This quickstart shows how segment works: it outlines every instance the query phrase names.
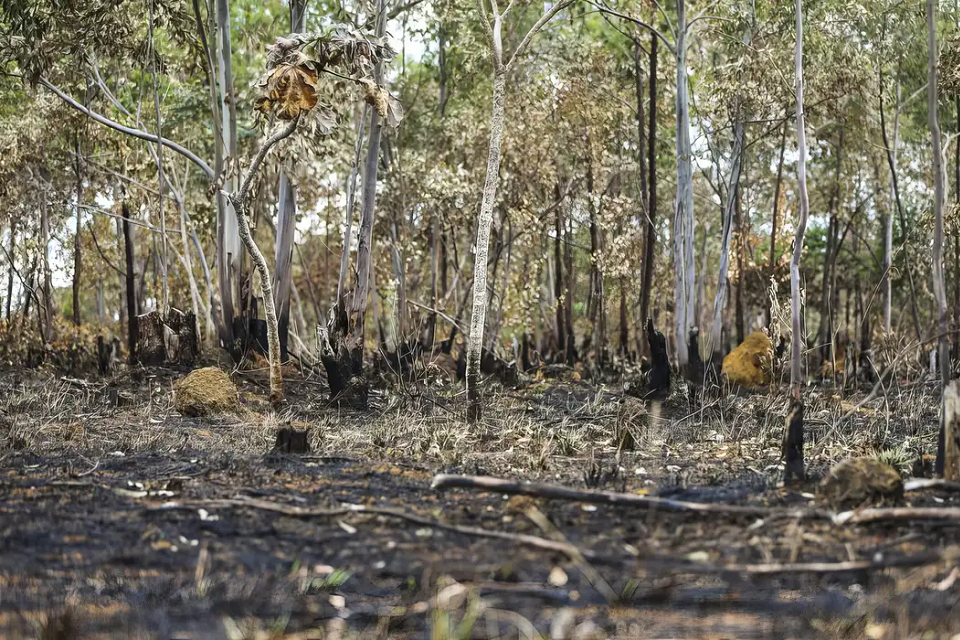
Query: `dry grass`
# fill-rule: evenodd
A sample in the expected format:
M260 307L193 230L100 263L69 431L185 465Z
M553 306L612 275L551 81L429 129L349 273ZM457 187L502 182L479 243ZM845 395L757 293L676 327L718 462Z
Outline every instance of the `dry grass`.
M679 458L697 466L731 462L775 485L781 475L780 445L786 413L786 398L777 388L764 393L724 392L690 402L687 389L679 384L664 403L647 403L584 383L535 383L519 391L487 390L484 419L480 424L467 425L457 390L383 392L373 409L363 413L327 408L313 386L279 415L270 409L259 386L240 385L244 410L240 415L190 419L177 413L173 400L173 375L147 377L129 393L133 396L127 406L111 407L107 383L75 380L41 372L27 377L7 374L0 396L0 450L32 451L49 455L76 453L88 458L159 451L202 451L220 456L252 456L268 451L277 427L294 422L311 425L311 446L316 453L385 459L398 458L443 468L550 477L584 476L596 460L614 460L628 471L658 463L664 468ZM854 412L859 396L848 397L828 387L816 387L806 390L806 451L808 470L817 477L838 460L853 456L880 455L905 471L919 455L934 453L939 404L928 384L895 386Z

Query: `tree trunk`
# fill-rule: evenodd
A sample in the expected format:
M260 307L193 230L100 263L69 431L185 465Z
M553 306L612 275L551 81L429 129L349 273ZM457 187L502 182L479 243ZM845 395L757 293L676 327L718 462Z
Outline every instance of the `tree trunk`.
M272 279L265 258L253 238L248 219L249 195L250 185L260 166L272 147L295 131L299 121L299 116L290 121L264 141L243 177L238 190L229 194L228 199L236 214L240 237L248 252L259 275L267 333L270 389L270 401L276 407L284 401L278 322L272 287Z
M676 45L676 122L677 190L673 230L674 242L675 298L674 312L677 365L684 374L688 363L687 339L690 330L696 323L695 315L696 290L695 266L692 259L693 229L691 222L693 218L692 169L692 149L690 144L688 82L686 63L686 15L685 0L678 0L677 7L679 29ZM688 260L688 242L690 247Z
M557 341L558 354L565 361L567 348L566 343L565 311L564 306L568 301L564 295L563 278L562 236L563 232L562 205L556 208L555 227L554 257L555 267L555 286ZM555 194L559 199L560 193L560 188L558 184L555 188Z
M938 348L941 389L945 390L950 378L951 370L948 337L949 328L948 323L947 300L943 269L944 224L943 211L945 196L943 163L940 126L938 116L938 99L939 95L938 74L939 54L936 29L937 5L936 0L926 0L928 42L928 112L933 158L934 197L934 217L935 223L933 239L933 287L937 305L939 334ZM942 476L944 465L944 456L942 443L944 442L943 423L941 420L941 431L939 439L936 467Z
M657 65L658 39L656 35L651 33L649 83L650 105L647 144L647 167L649 174L648 186L649 190L646 211L646 219L643 255L643 266L641 280L640 323L646 322L650 314L650 301L655 259L656 239L657 190L656 185L657 83ZM649 343L645 340L641 340L641 352L649 354Z
M893 196L895 203L905 244L908 237L908 228L900 194L897 166L897 155L899 139L899 119L901 108L901 99L900 74L898 68L897 81L897 105L894 122L893 142L892 147L887 135L883 102L883 79L881 65L880 70L880 87L879 104L881 131L891 176ZM915 284L913 278L911 264L909 260L904 264L910 289L911 309L914 327L918 341L922 340ZM889 272L892 265L892 245L893 223L891 214L888 224L885 241L885 261L888 295L886 303L889 307L892 296L891 285L889 281ZM890 321L888 309L885 313L885 331L889 331Z
M953 344L960 347L960 234L956 234L956 226L954 232L954 287L953 292L954 298L953 302L954 310L954 333ZM956 210L960 211L960 138L955 143L954 169L955 203ZM956 94L955 100L957 123L957 135L960 135L960 94Z
M154 48L154 0L148 0L149 28L149 50L155 114L157 145L155 158L158 172L158 211L161 244L160 261L162 302L161 307L161 316L166 317L170 309L168 272L166 223L164 205L166 187L163 162L162 123L156 65L157 55Z
M486 175L478 224L474 270L473 304L467 350L466 382L468 401L468 422L477 422L481 416L481 399L479 391L479 374L486 306L487 257L493 208L498 184L502 136L504 127L506 70L499 61L494 64L492 110ZM499 38L499 23L495 36ZM499 41L494 45L500 47Z
M54 309L54 305L52 297L52 275L49 260L50 227L46 188L46 184L41 188L40 215L40 245L42 249L43 297L42 321L41 326L41 336L44 343L52 340L52 328ZM49 172L45 169L41 169L41 178L45 183L49 183Z
M133 226L130 222L131 218L128 204L124 201L121 206L123 222L122 226L124 242L124 249L126 269L125 284L128 348L128 357L131 364L136 363L136 350L138 331L137 323L138 311L136 288L136 279L135 268L136 262L133 238Z
M351 171L346 184L346 205L343 244L337 286L336 304L344 304L343 298L349 267L349 259L352 236L353 216L356 188L356 183L364 137L364 129L369 107L365 106L358 114L357 135L354 158Z
M718 365L722 361L723 353L721 336L722 328L722 316L725 303L728 284L729 257L734 213L740 176L743 148L744 126L741 111L741 107L738 103L734 108L737 114L734 124L734 140L731 155L732 167L727 189L726 205L723 215L723 227L721 239L721 250L718 281L713 310L713 318L710 339L711 348L707 351L712 357L714 365Z
M276 242L275 247L275 267L273 284L275 297L275 305L278 310L278 325L281 359L285 362L288 358L288 340L290 313L290 300L292 284L293 248L297 207L297 187L289 178L284 168L280 173ZM289 0L290 33L299 33L305 30L306 0Z
M578 358L578 352L575 338L573 314L574 305L573 301L576 293L576 275L574 267L572 235L572 217L568 216L564 221L564 242L563 246L565 279L566 284L564 293L565 301L564 309L566 334L565 341L566 346L565 361L568 366L573 366Z
M370 117L368 146L362 188L361 212L356 265L356 280L348 301L339 296L328 328L318 327L318 338L320 342L321 359L327 372L332 397L340 397L347 389L351 379L362 374L365 318L371 284L373 228L376 198L377 174L380 155L381 126L378 110L369 108ZM379 0L377 6L377 37L383 37L386 19L385 0ZM383 65L379 62L374 69L375 81L379 86L383 80ZM357 400L360 405L366 404L366 391L362 383L358 388ZM345 235L345 248L349 246L349 239ZM348 194L348 216L352 217L349 207L350 203ZM358 150L362 134L358 135Z
M807 156L803 99L803 35L802 0L795 0L796 23L795 79L798 146L798 187L800 198L800 211L790 269L791 281L792 355L790 378L793 407L788 422L784 451L786 459L785 480L802 479L804 475L802 450L803 438L801 389L802 385L801 366L804 338L802 328L802 316L800 286L800 264L809 208L806 178L806 160Z
M746 174L743 166L744 162L741 158L741 175L735 195L735 215L734 224L738 235L736 248L737 260L737 271L739 279L736 290L735 303L735 312L736 346L744 342L746 329L745 325L744 292L745 280L744 257L746 230L750 223L744 224L743 199L739 182L747 183Z
M376 201L376 188L382 126L376 109L370 109L369 139L362 186L361 219L357 257L357 277L351 301L350 332L356 339L351 347L351 358L354 375L360 375L362 367L364 325L369 287L372 258L373 225ZM380 20L378 28L378 37L382 37L384 17L384 0L380 0ZM383 80L382 63L377 66L375 81L379 84Z
M218 255L217 264L225 345L236 358L240 355L246 339L248 324L241 298L241 283L243 278L242 250L236 213L227 199L218 195L218 222L217 237ZM216 25L218 49L218 78L220 90L220 103L219 108L221 119L220 129L224 143L224 164L229 157L235 161L238 157L237 117L232 62L232 50L229 0L214 0L216 4ZM224 185L224 191L233 192L236 188L236 178L227 178ZM237 305L240 306L240 317L237 319Z
M833 272L835 268L835 262L839 252L839 222L836 210L841 187L842 157L844 138L844 128L841 124L836 151L836 160L834 182L828 205L828 222L826 247L824 253L820 309L820 328L818 332L818 345L820 353L820 365L834 361L833 337L834 296L831 284L833 280Z
M785 117L782 129L781 142L774 194L774 206L772 220L768 276L772 280L775 275L776 264L778 260L778 255L776 245L778 233L778 219L780 194L781 190L787 127L787 121ZM767 328L772 330L772 311L769 299L766 306L767 313ZM770 282L765 284L770 287Z
M8 322L8 328L12 328L10 324L12 309L13 287L13 280L15 268L16 227L16 218L12 218L10 226L9 251L9 259L10 263L7 275L7 290L5 315Z
M73 322L77 326L81 325L80 292L82 272L81 235L81 210L83 187L81 168L79 134L77 133L75 139L75 151L76 203L75 210L76 222L74 242L74 268L72 290Z

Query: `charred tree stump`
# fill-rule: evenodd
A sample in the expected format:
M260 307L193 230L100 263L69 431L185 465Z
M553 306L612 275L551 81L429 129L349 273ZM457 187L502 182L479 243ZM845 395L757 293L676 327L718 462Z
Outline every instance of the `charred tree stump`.
M786 423L785 438L783 444L783 457L785 461L785 484L789 484L794 481L801 482L805 479L803 452L803 415L804 409L802 401L791 400L790 409L787 416Z
M943 397L942 414L935 468L936 475L941 476L946 480L955 482L960 481L960 381L954 380L944 390Z
M330 322L327 326L320 324L317 328L317 341L320 358L326 372L332 400L337 402L342 406L353 406L366 409L369 391L366 380L361 376L362 356L362 337L351 336L347 328L347 318L344 304L338 303L332 311Z
M98 369L101 376L107 375L113 371L119 358L120 352L120 340L115 337L108 340L102 335L99 335L97 339Z
M271 454L310 454L309 435L309 429L299 430L290 427L286 427L278 430L276 434L276 439Z
M645 395L646 398L665 398L670 392L670 367L665 338L661 332L655 329L652 319L647 318L646 333L648 345L651 355L651 367L648 373Z
M520 357L521 367L521 371L525 373L529 372L533 367L530 356L532 339L529 332L524 332L522 341Z
M164 364L167 359L164 336L164 323L158 310L136 317L137 337L135 350L137 363L146 366L156 366Z
M699 329L696 327L691 327L688 337L688 364L684 373L685 377L689 382L697 384L702 384L704 376L704 365L699 350Z
M168 337L166 350L168 359L187 366L192 365L199 357L200 352L199 343L199 338L196 331L196 319L192 311L185 313L172 307L164 322L171 333Z

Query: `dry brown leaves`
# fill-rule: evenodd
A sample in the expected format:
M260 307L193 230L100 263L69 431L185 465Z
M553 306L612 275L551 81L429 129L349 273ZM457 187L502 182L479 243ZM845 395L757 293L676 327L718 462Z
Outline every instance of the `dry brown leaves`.
M291 120L304 112L312 110L318 102L317 91L318 73L306 65L280 65L273 70L268 78L261 97L256 101L255 109L266 116L272 113L280 120Z

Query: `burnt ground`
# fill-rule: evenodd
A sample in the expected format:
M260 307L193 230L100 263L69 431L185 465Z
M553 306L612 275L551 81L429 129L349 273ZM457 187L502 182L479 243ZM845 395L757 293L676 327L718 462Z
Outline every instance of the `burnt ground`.
M364 413L329 406L321 379L288 375L289 408L277 415L268 408L261 374L234 374L245 404L243 415L200 419L177 415L170 396L175 370L139 371L113 381L71 378L45 370L0 372L0 637L72 638L951 638L960 633L960 581L956 581L960 521L906 521L841 526L824 519L799 519L788 514L815 505L816 480L838 459L877 454L909 473L918 455L934 453L938 405L931 384L896 387L861 408L829 388L807 391L808 485L784 489L779 454L786 407L779 389L766 394L725 393L694 405L680 392L656 408L622 398L618 385L599 387L582 382L529 381L521 390L488 390L484 424L467 427L456 389L379 390ZM772 517L685 513L503 496L492 492L430 489L435 473L485 474L710 503L784 507ZM311 455L270 455L275 429L287 423L311 427ZM908 506L960 506L955 492L907 493ZM588 556L543 549L517 539L518 534L569 541ZM484 537L441 526L456 525L515 535L513 539ZM842 572L809 564L869 561ZM389 513L348 513L342 505L387 508Z

